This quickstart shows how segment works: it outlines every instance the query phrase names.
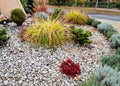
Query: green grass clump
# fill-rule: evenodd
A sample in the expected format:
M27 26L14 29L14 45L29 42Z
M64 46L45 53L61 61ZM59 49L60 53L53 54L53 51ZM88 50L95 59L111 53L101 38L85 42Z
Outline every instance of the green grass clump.
M36 21L36 22L33 26L26 28L26 30L24 34L23 35L23 39L28 42L30 42L32 45L37 46L41 46L39 45L47 47L53 47L64 44L68 39L69 39L70 35L69 36L70 32L68 28L64 28L61 23L57 20L56 20L46 19L48 20L43 20L40 22L41 21Z
M88 21L88 16L84 14L83 14L76 10L72 10L72 11L66 13L64 17L65 21L75 24L81 24L79 25L86 24Z

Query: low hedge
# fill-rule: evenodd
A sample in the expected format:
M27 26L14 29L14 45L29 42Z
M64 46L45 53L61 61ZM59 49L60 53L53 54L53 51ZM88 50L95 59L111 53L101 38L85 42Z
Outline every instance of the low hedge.
M120 2L110 2L108 5L108 2L98 2L98 8L108 8L106 7L111 8L120 8ZM62 6L74 6L75 4L75 2L63 2L59 3L55 2L50 2L47 4L51 5ZM85 6L83 7L95 7L96 3L97 2L92 2L88 1L90 2L77 2L77 4L76 5L81 7Z

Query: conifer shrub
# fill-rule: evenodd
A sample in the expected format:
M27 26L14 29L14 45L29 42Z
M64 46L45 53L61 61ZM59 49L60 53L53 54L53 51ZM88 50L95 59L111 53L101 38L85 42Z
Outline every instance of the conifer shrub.
M35 25L34 23L33 26L25 28L27 29L23 31L25 33L21 35L24 35L22 36L21 36L23 40L30 43L34 46L36 47L41 45L42 46L48 47L50 48L64 44L65 44L66 41L70 40L70 36L71 38L70 34L69 36L70 32L68 28L64 28L60 22L58 21L49 19L45 20L44 19L42 20L40 21L42 22L36 21Z
M88 17L87 15L83 14L76 10L72 10L72 11L66 13L64 17L65 21L68 22L75 24L81 24L79 25L86 24L87 23L89 18Z
M83 44L90 44L92 41L88 38L93 35L92 34L91 32L87 30L85 32L82 28L74 29L76 28L71 29L74 31L72 31L74 36L73 35L73 40L78 43L82 45Z
M67 59L67 60L62 62L60 66L60 70L62 73L67 75L71 77L71 78L75 78L77 76L75 75L80 75L81 72L79 64L74 63L71 59Z
M116 48L120 47L120 34L114 34L114 36L113 34L109 40L110 40L110 45L112 48Z
M11 37L7 35L7 33L6 29L2 28L4 29L0 29L0 46L1 46L5 45L10 38Z
M12 21L16 23L18 26L23 25L21 24L25 21L26 17L25 13L21 10L23 9L15 9L11 11L11 17Z
M120 55L116 54L112 55L102 57L102 61L101 59L103 65L107 65L113 68L118 68L119 72L120 70ZM117 51L117 53L118 53L118 52Z

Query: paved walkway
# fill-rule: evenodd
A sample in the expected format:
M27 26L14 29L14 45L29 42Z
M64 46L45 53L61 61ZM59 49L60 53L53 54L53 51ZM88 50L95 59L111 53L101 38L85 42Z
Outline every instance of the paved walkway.
M116 21L120 22L120 16L114 16L110 15L98 14L93 15L95 14L87 14L90 16L88 17L101 19L109 20Z

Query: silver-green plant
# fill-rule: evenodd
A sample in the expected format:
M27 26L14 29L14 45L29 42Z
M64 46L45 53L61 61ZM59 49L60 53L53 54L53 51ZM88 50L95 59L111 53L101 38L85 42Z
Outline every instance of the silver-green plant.
M120 71L119 73L117 69L112 69L111 67L104 65L106 66L100 66L96 69L95 73L94 73L98 80L105 84L107 86L120 86Z
M110 40L110 46L114 48L116 48L120 47L120 34L114 34L114 36L113 34L109 40Z
M47 20L47 19L49 15L47 13L43 12L36 12L35 14L34 12L34 17L40 20L43 19Z
M105 30L108 29L114 29L114 27L110 24L104 23L100 23L102 24L97 25L97 27L99 30L99 32L100 30L103 34Z

